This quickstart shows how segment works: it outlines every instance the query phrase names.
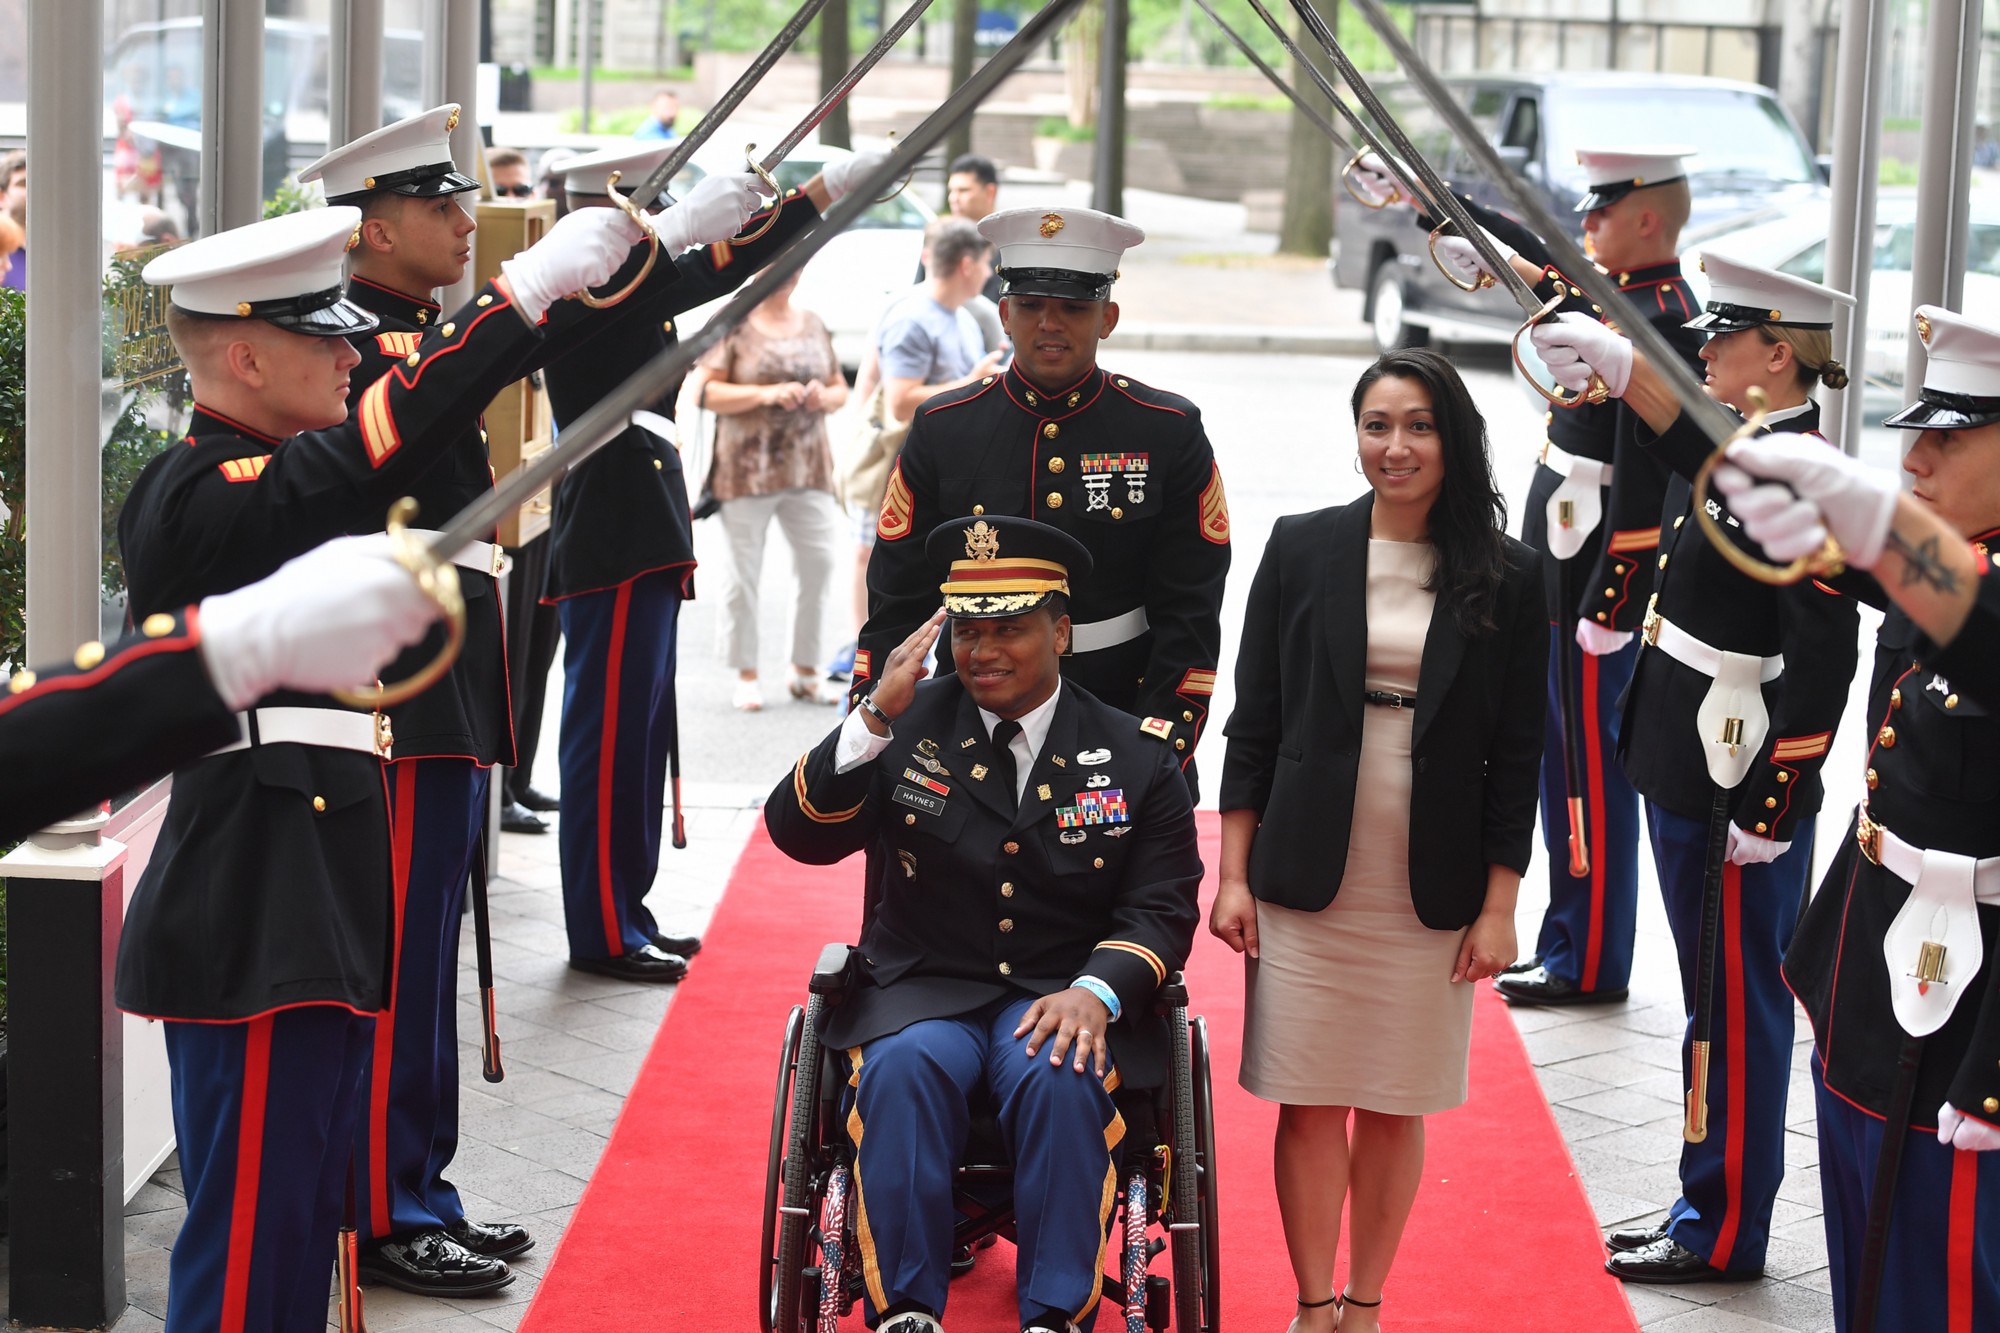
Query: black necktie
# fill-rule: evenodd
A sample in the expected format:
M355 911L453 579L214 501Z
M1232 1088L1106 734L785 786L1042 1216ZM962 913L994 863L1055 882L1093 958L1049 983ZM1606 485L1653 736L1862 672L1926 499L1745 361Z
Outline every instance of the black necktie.
M1018 775L1015 755L1011 748L1011 740L1022 733L1021 724L1015 720L1000 720L993 729L991 738L996 752L995 770L1002 783L1009 805L1018 805Z

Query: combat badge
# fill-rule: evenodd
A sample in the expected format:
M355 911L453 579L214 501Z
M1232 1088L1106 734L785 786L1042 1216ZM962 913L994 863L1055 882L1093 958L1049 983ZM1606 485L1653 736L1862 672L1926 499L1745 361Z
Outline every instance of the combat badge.
M1108 774L1094 773L1089 776L1086 782L1086 787L1093 790L1105 788L1110 785L1111 779Z
M1096 748L1078 752L1077 759L1080 764L1093 765L1108 762L1113 753L1107 748Z

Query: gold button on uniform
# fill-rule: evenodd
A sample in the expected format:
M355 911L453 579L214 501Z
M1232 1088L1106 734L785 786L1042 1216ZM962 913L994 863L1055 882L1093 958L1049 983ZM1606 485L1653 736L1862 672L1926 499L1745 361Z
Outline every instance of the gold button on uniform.
M476 306L483 308L490 305L493 299L492 294L482 294L476 299Z
M1011 840L1003 844L1002 850L1005 854L1010 856L1017 855L1020 849L1019 843Z
M906 825L914 825L916 822L915 814L909 813L905 815Z
M1677 530L1681 527L1685 520L1685 515L1675 517L1672 527Z
M1902 705L1902 697L1900 688L1893 689L1890 698L1890 705L1892 709L1900 709Z
M1118 378L1115 382L1120 389L1129 388L1129 380L1122 378Z
M1186 722L1190 722L1194 721L1194 714L1190 711L1184 711L1183 716L1183 720Z
M1607 613L1599 612L1595 616L1596 620L1600 622L1607 622L1608 618Z
M1877 771L1871 767L1866 770L1865 779L1866 785L1869 790L1876 790L1879 786L1879 776Z
M1094 858L1093 864L1094 868L1102 869L1104 865L1104 861L1102 857Z
M982 504L975 504L972 509L972 512L975 517L983 515L985 511Z
M1766 797L1764 803L1765 807L1768 809L1776 807L1777 803L1775 797Z
M1045 498L1045 506L1051 510L1059 510L1063 503L1063 496L1058 492L1051 491Z
M673 333L674 329L673 321L670 319L663 321L662 331L669 334Z
M1668 562L1668 556L1663 553L1658 557L1657 564L1657 568L1663 571L1666 567Z
M175 619L168 613L155 613L146 617L141 626L142 633L149 638L159 638L171 633L175 627Z
M440 329L441 336L449 338L455 334L455 324L451 322L447 322Z
M420 363L421 357L419 352L413 351L405 357L406 365L413 367Z
M1955 709L1958 705L1959 701L1959 697L1954 693L1947 696L1945 700L1945 706L1947 710Z
M324 796L313 796L312 804L315 812L324 812L326 808L326 802Z
M1781 770L1777 775L1776 779L1781 785L1787 783L1791 780L1791 776L1789 772Z
M1011 964L1004 961L998 964L998 970L1002 976L1010 976L1012 972Z
M1058 424L1054 422L1049 422L1044 424L1042 429L1042 433L1046 438L1053 439L1057 437L1060 432Z
M1014 927L1014 923L1012 919L1002 919L998 924L999 930L1004 933L1011 932Z
M1122 519L1123 512L1122 507L1113 507L1111 513L1114 520Z
M75 652L73 660L76 667L81 670L89 670L101 663L105 655L105 649L101 642L92 641L79 646Z
M981 381L982 385L990 385L994 380L994 376L989 375L984 377Z
M1015 890L1012 882L1004 882L1000 888L1001 896L1009 898L1014 897Z
M1896 741L1896 733L1892 726L1884 725L1878 732L1877 739L1879 744L1884 748L1894 748Z
M1059 474L1063 472L1066 465L1065 461L1062 457L1058 456L1049 458L1047 463L1047 467L1050 472L1055 474Z
M1764 834L1768 831L1768 827L1766 823L1760 821L1755 826L1755 831L1759 834Z
M1621 575L1626 574L1626 567L1622 564L1616 564L1614 567L1614 574Z
M1186 740L1183 738L1177 738L1174 743L1176 749L1182 751L1186 750Z
M656 470L663 470L663 461L659 459L655 459L653 462Z
M1603 595L1607 598L1614 598L1616 595L1616 591L1615 587L1607 587Z
M32 670L24 669L17 672L9 679L9 693L19 694L33 687L37 679L36 673Z
M2000 1111L2000 1100L1993 1097L1988 1097L1982 1103L1983 1109L1989 1114L1993 1114Z

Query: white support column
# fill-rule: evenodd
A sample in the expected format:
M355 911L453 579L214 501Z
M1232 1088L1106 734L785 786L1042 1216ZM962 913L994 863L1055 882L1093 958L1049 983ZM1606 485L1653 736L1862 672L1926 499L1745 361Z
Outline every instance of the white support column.
M1832 442L1851 455L1858 453L1873 241L1889 14L1884 0L1847 0L1843 11L1837 59L1839 97L1835 104L1830 220L1825 271L1827 284L1856 298L1852 311L1836 307L1833 335L1834 354L1848 369L1852 382L1850 389L1824 391L1822 426Z
M202 162L197 227L198 234L205 235L258 220L262 207L264 0L203 0ZM66 16L77 6L61 6Z
M465 174L484 179L479 162L484 147L478 124L476 101L480 14L479 0L443 0L443 100L458 102L463 109L450 141L453 160ZM449 311L471 298L474 288L471 276L473 265L468 265L466 278L441 294L443 307ZM469 209L476 195L462 196ZM472 242L476 248L479 236L475 231Z
M329 113L329 148L342 145L382 125L384 0L332 0L330 23Z
M1922 188L1918 193L1912 268L1911 304L1938 304L1954 310L1961 310L1968 241L1971 153L1975 131L1973 113L1981 39L1981 0L1930 0L1918 167ZM1908 339L1905 386L1921 385L1927 352L1919 338ZM1899 312L1907 327L1910 311Z

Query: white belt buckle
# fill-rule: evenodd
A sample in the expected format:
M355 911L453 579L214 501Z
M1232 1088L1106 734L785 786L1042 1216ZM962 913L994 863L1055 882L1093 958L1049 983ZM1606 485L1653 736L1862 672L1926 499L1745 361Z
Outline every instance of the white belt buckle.
M1958 982L1976 975L1983 962L1983 940L1978 919L1975 858L1934 850L1922 851L1920 869L1909 895L1883 937L1884 960L1888 968L1892 1006L1899 1024L1911 1037L1925 1037L1944 1025L1967 987Z

